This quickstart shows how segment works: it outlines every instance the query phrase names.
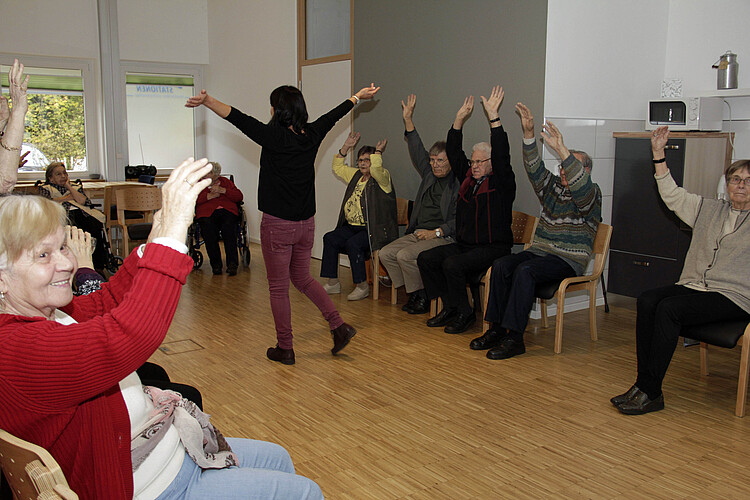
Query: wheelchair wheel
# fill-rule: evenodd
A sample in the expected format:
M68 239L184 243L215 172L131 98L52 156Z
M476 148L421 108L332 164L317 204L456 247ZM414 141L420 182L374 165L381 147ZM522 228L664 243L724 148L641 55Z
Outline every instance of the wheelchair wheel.
M119 268L123 264L123 260L121 257L110 254L105 267L110 273L114 274Z
M194 260L193 270L197 270L198 269L202 266L203 262L203 255L200 251L194 250L189 252L190 257Z
M251 255L249 247L246 244L241 247L240 252L242 261L247 268L250 264L251 259Z

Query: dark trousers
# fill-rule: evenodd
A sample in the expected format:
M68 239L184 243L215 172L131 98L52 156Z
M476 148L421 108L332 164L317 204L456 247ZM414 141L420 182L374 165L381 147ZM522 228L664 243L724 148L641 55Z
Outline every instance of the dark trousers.
M345 224L325 234L323 238L323 250L321 268L321 277L330 278L338 278L339 253L346 253L349 258L353 280L355 284L366 281L366 259L370 252L369 237L365 226L354 226Z
M508 329L517 340L523 340L523 334L528 322L528 317L535 300L535 291L537 284L568 278L576 275L574 269L562 259L553 255L539 256L527 251L505 256L495 261L492 269L487 310L485 314L485 319L496 327ZM557 312L562 315L562 310Z
M662 393L662 383L675 349L682 327L709 323L726 320L742 319L750 317L750 315L729 299L717 292L696 291L678 284L647 291L640 295L637 301L636 336L637 348L637 362L638 376L635 385L653 399Z
M466 285L471 277L488 269L494 260L510 252L511 245L498 243L483 245L470 245L459 243L454 243L423 251L417 258L417 262L424 285L424 289L429 300L441 297L445 308L454 309L463 314L471 314L472 310L466 291Z
M100 270L106 268L107 258L107 252L104 245L104 225L95 218L78 209L73 209L68 212L68 218L71 224L89 233L94 238L96 238L96 243L94 251L92 255L92 261L95 269Z
M209 258L212 269L222 269L222 263L221 254L219 246L219 230L223 238L227 264L228 269L232 268L236 269L238 265L237 226L239 221L238 216L225 209L217 209L208 217L204 217L197 219Z

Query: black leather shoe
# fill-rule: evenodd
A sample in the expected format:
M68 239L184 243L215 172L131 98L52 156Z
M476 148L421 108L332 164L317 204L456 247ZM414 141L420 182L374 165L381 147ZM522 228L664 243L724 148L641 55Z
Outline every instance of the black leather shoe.
M627 392L620 395L614 397L610 399L610 402L616 407L626 402L632 398L637 392L641 392L637 386L633 385Z
M331 331L333 338L334 346L331 350L331 354L335 355L347 345L351 339L356 333L356 329L347 323L343 323L342 325Z
M476 317L473 311L468 314L460 313L444 328L444 332L450 334L459 334L464 332L476 323Z
M227 274L230 276L235 276L237 273L237 267L235 266L231 266L233 267L227 267Z
M408 313L413 315L420 314L425 314L429 312L430 306L426 298L418 297L410 308L406 310Z
M502 332L499 332L491 328L481 336L472 340L469 347L473 350L483 350L490 349L497 346L501 342L508 336L507 332L504 328Z
M269 348L267 351L267 355L268 359L279 362L286 365L291 365L295 364L295 355L293 349L286 349L280 348L277 343L276 347Z
M664 409L664 401L663 394L660 394L656 399L652 400L649 398L647 394L639 389L638 388L631 398L617 407L621 413L629 415L639 415Z
M418 297L417 298L417 294L413 293L409 296L409 298L407 302L404 306L401 307L402 311L408 312L413 306Z
M517 355L525 353L525 345L523 341L517 341L508 337L501 341L499 346L490 349L487 353L487 358L494 360L508 359Z
M426 325L429 327L442 327L446 325L455 318L458 313L456 309L450 309L444 308L435 316L426 321Z

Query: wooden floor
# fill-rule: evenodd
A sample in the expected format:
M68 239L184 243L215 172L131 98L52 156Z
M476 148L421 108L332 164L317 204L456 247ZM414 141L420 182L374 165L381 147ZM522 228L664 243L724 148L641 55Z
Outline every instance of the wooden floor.
M750 416L741 419L734 416L739 351L717 349L711 356L711 376L699 376L698 348L678 347L664 386L666 410L643 416L621 416L611 405L608 398L629 388L635 377L634 311L632 300L619 300L608 314L598 310L599 342L590 342L586 311L567 314L562 355L553 355L553 328L543 329L532 319L526 334L527 354L506 361L492 361L467 346L480 332L479 327L463 335L450 335L423 325L428 316L411 316L399 310L406 297L393 307L384 287L379 301L346 302L351 280L348 270L342 267L342 294L333 297L344 319L360 332L339 356L330 356L331 336L318 310L296 290L291 291L297 365L285 366L265 359L265 350L276 342L261 254L257 245L252 246L253 263L234 277L211 275L208 263L190 275L164 347L151 358L166 367L174 380L194 384L203 392L205 409L225 435L273 441L287 447L299 473L317 481L328 499L605 498L750 498ZM318 274L319 263L313 260L313 276Z

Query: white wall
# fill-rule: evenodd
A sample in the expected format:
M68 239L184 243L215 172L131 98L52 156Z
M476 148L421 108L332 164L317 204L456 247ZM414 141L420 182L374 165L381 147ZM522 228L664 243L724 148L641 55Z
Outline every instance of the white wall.
M209 64L204 71L207 91L221 100L264 122L270 117L269 94L275 87L285 84L296 85L296 2L292 0L251 0L239 2L231 0L208 0L208 36ZM225 172L234 173L237 185L244 193L251 239L259 241L260 214L257 210L257 187L259 167L260 148L229 123L209 112L206 129L208 157L221 163Z
M120 56L121 60L129 60L176 63L207 64L209 51L208 40L208 0L118 0L117 5Z

